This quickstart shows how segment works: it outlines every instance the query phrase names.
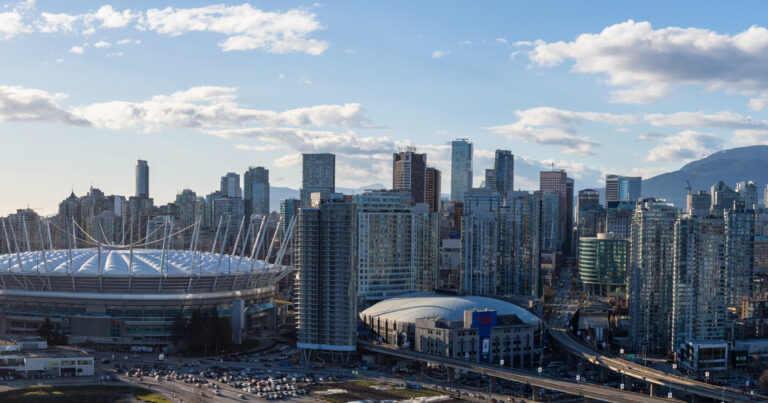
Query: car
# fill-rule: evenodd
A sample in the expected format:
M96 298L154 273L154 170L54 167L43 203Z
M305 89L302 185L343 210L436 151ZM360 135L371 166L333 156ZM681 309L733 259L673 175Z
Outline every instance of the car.
M247 400L247 399L246 395L242 394L239 394L238 397L243 400Z
M214 389L213 394L217 396L221 396L221 392L219 390L215 390Z

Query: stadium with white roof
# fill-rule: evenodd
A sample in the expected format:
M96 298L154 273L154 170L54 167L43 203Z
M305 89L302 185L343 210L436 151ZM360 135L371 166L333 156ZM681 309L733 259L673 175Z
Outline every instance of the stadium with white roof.
M217 310L219 315L231 319L234 341L239 342L246 333L266 321L274 321L271 299L275 296L277 283L292 272L291 266L252 258L248 256L272 256L272 262L282 262L287 243L278 246L274 239L266 240L268 222L263 218L260 226L255 226L255 236L244 236L239 253L225 254L223 242L215 243L211 251L200 251L194 240L189 250L135 248L136 243L129 245L102 245L81 249L52 249L11 253L0 256L0 334L34 335L40 322L49 317L58 329L68 336L71 343L139 349L161 351L170 346L171 327L178 316L189 317L193 311ZM294 220L287 228L289 238L295 225ZM238 251L239 236L232 250Z

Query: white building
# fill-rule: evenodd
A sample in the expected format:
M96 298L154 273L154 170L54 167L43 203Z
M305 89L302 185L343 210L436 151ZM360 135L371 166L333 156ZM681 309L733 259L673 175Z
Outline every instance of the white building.
M430 213L427 203L412 204L410 191L372 191L355 197L355 201L358 206L358 265L358 295L370 300L379 300L405 293L419 291L431 291L436 287L438 258L438 213Z

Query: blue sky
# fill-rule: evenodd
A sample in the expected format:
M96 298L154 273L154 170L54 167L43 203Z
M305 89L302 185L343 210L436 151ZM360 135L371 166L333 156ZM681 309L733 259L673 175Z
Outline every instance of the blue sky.
M575 176L578 188L598 186L605 172L648 176L678 168L692 159L724 148L768 143L768 36L765 3L673 2L614 3L610 2L319 2L71 2L39 1L0 3L0 170L0 215L28 205L48 215L72 188L80 196L93 184L109 194L132 194L135 159L147 159L151 167L151 193L158 203L170 202L178 191L188 187L203 195L217 188L220 175L258 165L270 169L272 186L300 186L300 152L337 152L337 184L348 187L391 182L391 152L408 144L428 153L428 162L443 170L444 193L449 193L449 140L468 136L475 144L476 186L495 149L510 149L518 158L517 187L536 188L535 170L555 164Z

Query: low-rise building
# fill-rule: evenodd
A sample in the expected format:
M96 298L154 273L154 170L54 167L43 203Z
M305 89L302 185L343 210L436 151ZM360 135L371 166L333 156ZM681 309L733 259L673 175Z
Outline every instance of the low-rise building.
M94 358L82 350L64 347L49 347L43 342L44 349L27 349L18 344L4 346L0 347L0 376L6 377L11 376L18 378L58 377L63 376L94 376Z

